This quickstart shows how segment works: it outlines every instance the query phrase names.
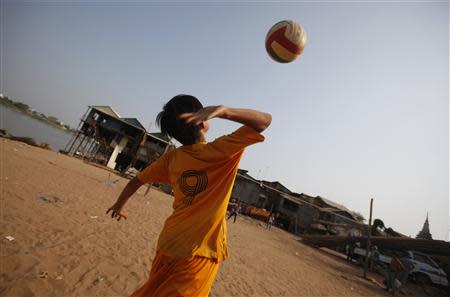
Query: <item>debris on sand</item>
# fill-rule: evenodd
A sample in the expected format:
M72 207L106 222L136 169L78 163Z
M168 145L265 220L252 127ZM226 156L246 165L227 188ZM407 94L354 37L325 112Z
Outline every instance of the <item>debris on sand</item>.
M56 196L47 196L40 192L39 191L36 195L36 198L48 203L53 203L62 202L64 201L60 198Z
M9 240L7 241L11 241L15 240L15 238L11 236L7 235L9 236L5 236L5 239Z
M116 181L108 179L107 180L103 180L102 183L108 186L115 187L115 184L120 180L114 180Z
M104 280L104 278L100 276L96 276L98 277L94 280L93 284L96 285Z
M48 278L48 272L46 271L44 271L40 273L39 276L41 278L46 278L44 279Z
M111 174L108 174L108 178L105 180L104 180L100 182L108 186L115 187L115 185L118 181L119 183L119 179L113 180L111 178Z

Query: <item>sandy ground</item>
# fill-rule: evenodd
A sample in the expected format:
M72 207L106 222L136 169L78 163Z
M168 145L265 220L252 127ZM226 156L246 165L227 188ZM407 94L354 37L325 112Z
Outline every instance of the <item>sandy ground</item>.
M172 197L153 189L144 197L146 188L142 187L127 205L128 220L119 222L110 219L104 212L114 202L127 180L111 174L111 179L117 181L115 185L108 184L108 172L77 159L5 139L0 139L1 189L1 222L0 233L1 255L0 296L127 296L147 279L155 249L157 238L165 219L171 212ZM212 290L211 296L389 296L378 283L382 280L372 274L373 281L363 280L361 268L346 263L342 257L330 251L317 249L301 244L295 236L278 229L266 230L260 222L241 216L236 223L229 223L229 242L230 258L222 264ZM413 288L406 288L402 295L421 296L420 292ZM13 236L14 240L8 241L4 236Z

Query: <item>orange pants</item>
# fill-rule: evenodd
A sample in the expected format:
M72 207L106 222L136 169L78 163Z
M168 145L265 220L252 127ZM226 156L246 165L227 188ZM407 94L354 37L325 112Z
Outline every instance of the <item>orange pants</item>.
M129 297L170 297L181 296L204 297L208 296L219 267L219 264L213 259L196 256L185 259L178 259L157 253L153 261L152 267L148 281L140 288Z

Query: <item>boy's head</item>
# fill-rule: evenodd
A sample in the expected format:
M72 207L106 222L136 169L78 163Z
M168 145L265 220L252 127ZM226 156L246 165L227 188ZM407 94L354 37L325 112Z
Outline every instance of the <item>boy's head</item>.
M158 114L156 119L157 125L161 128L161 132L174 138L182 144L185 145L190 145L199 142L202 129L202 127L188 124L179 118L182 113L193 113L203 108L203 106L199 100L195 96L181 94L174 97L164 105L163 110Z

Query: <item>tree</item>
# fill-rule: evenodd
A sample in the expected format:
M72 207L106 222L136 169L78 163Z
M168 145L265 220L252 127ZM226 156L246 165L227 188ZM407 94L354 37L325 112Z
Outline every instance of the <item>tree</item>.
M21 102L15 102L14 105L18 108L22 110L29 110L29 106L28 105Z
M13 104L13 101L11 100L6 96L0 96L0 101L3 101L10 104Z
M360 223L364 223L366 220L362 214L358 212L353 212L353 216L355 217L356 221Z
M372 235L374 236L378 235L379 229L381 230L385 229L385 227L384 222L380 219L376 218L378 219L374 219L372 227Z
M373 227L376 228L385 229L385 227L384 222L380 219L376 218L378 219L374 219L373 223Z

